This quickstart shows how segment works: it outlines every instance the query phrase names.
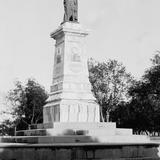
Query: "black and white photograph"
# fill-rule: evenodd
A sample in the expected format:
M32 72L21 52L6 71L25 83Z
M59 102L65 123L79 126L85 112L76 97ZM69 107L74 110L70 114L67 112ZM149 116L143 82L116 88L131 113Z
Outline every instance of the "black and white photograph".
M0 0L0 160L160 160L160 8L160 0Z

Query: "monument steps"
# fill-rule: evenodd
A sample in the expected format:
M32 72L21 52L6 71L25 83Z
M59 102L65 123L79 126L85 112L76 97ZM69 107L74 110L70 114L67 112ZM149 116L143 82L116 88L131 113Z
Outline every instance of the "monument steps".
M13 137L6 139L8 138L1 138L0 142L9 142L20 143L37 144L53 144L53 145L57 143L77 143L75 144L82 143L112 143L110 144L122 143L126 144L131 143L136 144L140 144L145 143L143 144L150 143L150 141L149 137L136 135L128 136L117 135L101 136L96 136L78 135L64 135L62 136L17 136Z
M103 122L53 122L55 123L50 123L38 124L29 126L32 128L30 129L41 129L56 128L60 128L75 129L81 129L96 128L107 128L105 127L110 128L108 127L112 128L116 128L116 123L112 122L107 122L109 123Z
M19 131L16 132L16 136L56 136L61 135L59 136L68 135L78 135L97 136L107 136L112 135L110 136L117 135L132 135L132 129L126 129L116 128L116 124L114 123L79 123L70 122L66 123L56 123L45 125L34 125L29 127L32 129ZM53 128L49 128L45 129L44 130L45 126L50 126L48 125L53 126Z
M99 129L94 129L94 128L92 129L85 130L83 129L75 129L77 130L73 129L39 129L33 130L17 131L16 134L18 136L49 136L66 135L100 135L98 136L105 135L115 135L117 130L113 129L108 130L103 128Z
M116 129L116 123L110 122L109 123L103 122L62 122L58 123L60 122L55 122L54 124L54 128L62 128L77 129L88 129L95 128L93 129L98 128L96 129L101 128L112 128Z
M19 131L16 132L16 137L13 137L12 141L16 142L17 143L46 144L47 143L51 144L62 143L113 143L143 143L149 143L150 141L149 137L145 136L135 135L132 134L132 129L126 129L116 128L116 123L97 123L99 122L93 123L86 123L80 122L82 123L66 122L60 122L62 123L54 122L56 123L48 124L41 124L32 126L30 127L34 129ZM43 129L47 126L51 126L54 128ZM35 129L35 128L39 128L40 129Z

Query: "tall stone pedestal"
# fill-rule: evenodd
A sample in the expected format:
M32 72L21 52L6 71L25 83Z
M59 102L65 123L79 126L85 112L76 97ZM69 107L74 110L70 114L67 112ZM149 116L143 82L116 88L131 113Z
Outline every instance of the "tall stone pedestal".
M91 85L89 81L89 77L88 70L86 54L85 49L85 38L88 34L88 31L82 27L79 23L66 22L61 25L55 32L51 33L51 37L56 40L55 49L54 63L53 76L53 81L49 98L48 97L47 103L44 107L43 112L44 123L65 122L100 122L99 108L91 92Z

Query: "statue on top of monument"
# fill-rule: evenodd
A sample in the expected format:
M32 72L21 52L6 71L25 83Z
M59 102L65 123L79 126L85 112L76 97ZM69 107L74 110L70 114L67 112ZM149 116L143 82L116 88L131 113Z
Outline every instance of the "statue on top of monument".
M64 22L78 22L78 0L64 0L64 12L65 10L64 17Z

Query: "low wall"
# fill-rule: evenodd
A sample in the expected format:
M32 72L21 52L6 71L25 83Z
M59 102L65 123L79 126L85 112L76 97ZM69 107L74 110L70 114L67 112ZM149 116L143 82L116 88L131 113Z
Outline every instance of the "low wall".
M44 144L29 145L25 144L13 144L1 143L0 146L0 160L112 160L158 160L160 159L158 155L159 154L158 149L158 145L156 144L103 144L92 143L90 144L83 143L77 144L56 144L52 145Z

